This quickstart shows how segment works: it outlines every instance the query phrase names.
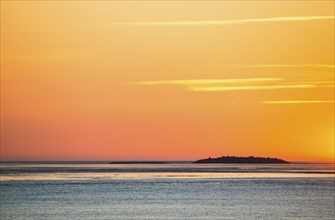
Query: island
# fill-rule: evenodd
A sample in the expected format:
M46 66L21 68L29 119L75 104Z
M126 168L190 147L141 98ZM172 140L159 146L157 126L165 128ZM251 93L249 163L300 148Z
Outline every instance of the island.
M213 158L209 157L208 159L202 159L192 162L193 163L251 163L256 164L254 163L265 164L263 163L272 164L277 164L290 163L286 161L281 159L276 158L262 157L257 157L251 156L247 157L227 156L223 156L218 158Z
M160 161L111 161L113 162L109 162L109 164L166 164L166 162Z

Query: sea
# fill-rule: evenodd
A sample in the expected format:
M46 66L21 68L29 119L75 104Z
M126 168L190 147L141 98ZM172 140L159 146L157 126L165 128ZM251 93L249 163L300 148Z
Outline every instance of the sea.
M0 219L35 219L40 220L57 219L115 219L119 220L128 219L197 219L202 220L225 219L299 219L335 219L335 168L334 163L301 163L279 164L193 164L189 162L169 162L165 164L110 164L106 161L70 161L58 162L0 162Z

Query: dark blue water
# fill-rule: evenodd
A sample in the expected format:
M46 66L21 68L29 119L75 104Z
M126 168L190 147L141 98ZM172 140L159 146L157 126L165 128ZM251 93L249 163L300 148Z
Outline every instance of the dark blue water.
M1 164L0 199L0 219L169 219L335 219L335 182L332 165L303 165L292 165L291 167L274 165L221 165L201 166L185 164L157 165L122 165L88 164ZM172 172L176 169L183 172ZM243 171L233 173L232 170ZM209 173L208 169L215 170Z

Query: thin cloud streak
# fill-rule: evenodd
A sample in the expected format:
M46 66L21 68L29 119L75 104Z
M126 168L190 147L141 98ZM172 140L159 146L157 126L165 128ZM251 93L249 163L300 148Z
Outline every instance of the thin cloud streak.
M231 79L207 79L173 80L149 81L131 82L127 84L141 85L146 86L182 86L186 90L196 92L215 92L253 90L267 90L290 89L308 89L313 88L334 87L334 81L327 80L323 81L308 81L288 81L284 78L235 78Z
M324 64L298 64L294 65L288 64L258 64L254 65L226 65L224 66L231 67L246 67L263 68L278 68L305 68L303 67L312 68L330 68L334 69L335 67L335 65L329 64L330 65Z
M254 23L277 22L298 21L309 21L326 20L330 20L335 19L335 16L293 16L291 17L283 17L261 18L240 19L228 20L209 20L187 21L144 21L122 22L117 22L113 23L99 24L99 26L120 25L126 25L147 26L197 26L220 25L218 26L227 25L241 24Z
M282 101L266 101L260 102L263 104L312 104L329 103L334 103L334 100L286 100Z
M334 81L330 81L328 80L326 81L299 81L299 83L306 84L316 84L320 85L329 84L325 86L334 86Z
M228 91L234 91L253 90L264 90L283 89L296 89L300 88L301 89L309 88L313 88L317 87L315 85L307 84L303 84L301 85L279 85L259 86L238 86L228 87L224 86L216 87L190 87L187 89L191 91L202 92L209 92Z
M132 83L132 84L149 85L183 85L187 86L190 85L209 84L218 84L235 83L239 83L258 82L265 82L276 81L280 81L285 80L282 78L239 78L235 79L206 79L186 80L172 80L152 81L144 81Z

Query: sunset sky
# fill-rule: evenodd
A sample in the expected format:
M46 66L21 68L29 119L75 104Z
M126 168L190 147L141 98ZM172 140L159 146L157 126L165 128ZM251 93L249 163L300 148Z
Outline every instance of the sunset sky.
M226 155L277 157L291 161L334 161L334 1L261 1L257 2L241 1L187 1L183 2L171 1L100 1L1 1L1 160L189 160Z

